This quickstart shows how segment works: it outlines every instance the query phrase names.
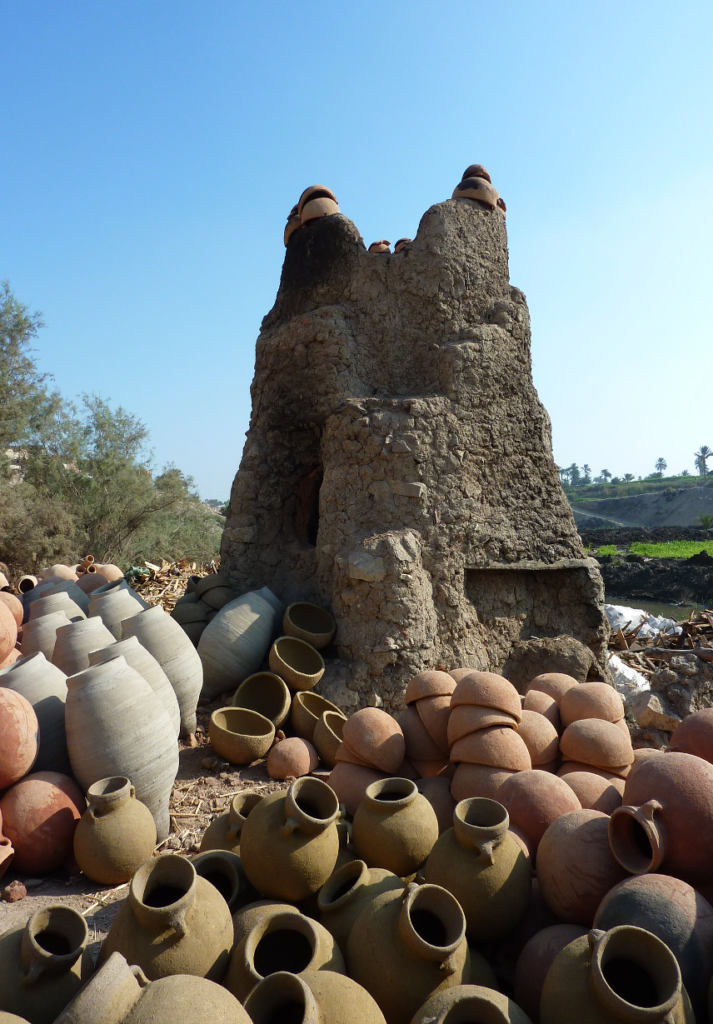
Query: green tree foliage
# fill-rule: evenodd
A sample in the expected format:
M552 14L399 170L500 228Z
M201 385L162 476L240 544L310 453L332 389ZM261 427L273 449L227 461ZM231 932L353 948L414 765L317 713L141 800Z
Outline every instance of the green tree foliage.
M82 554L91 553L100 561L115 561L122 567L149 559L190 557L200 561L214 557L218 550L223 520L199 501L191 479L169 465L154 480L146 424L122 407L113 409L107 401L95 395L83 395L79 409L48 389L48 377L37 370L28 344L42 325L40 314L32 314L14 298L6 284L0 308L0 396L8 395L7 408L0 397L0 438L18 454L19 471L11 477L6 464L4 481L0 482L0 559L28 568L54 561L76 561Z
M655 466L656 473L661 477L663 473L667 468L667 463L665 459L659 458L656 463Z
M713 456L713 450L706 445L702 445L698 451L694 453L695 462L696 468L700 475L703 476L707 475L707 460Z

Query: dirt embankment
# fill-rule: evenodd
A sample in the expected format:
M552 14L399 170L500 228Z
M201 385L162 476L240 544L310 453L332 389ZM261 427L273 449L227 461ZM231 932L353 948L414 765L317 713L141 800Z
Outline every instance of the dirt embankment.
M580 530L605 527L608 522L614 527L637 526L655 528L670 526L693 527L700 525L700 515L713 514L713 482L704 486L676 488L624 497L584 501L571 501L576 524Z
M664 559L633 556L620 560L607 556L600 558L601 573L604 580L606 592L631 599L686 604L694 602L713 607L713 558L704 554L690 559Z
M586 547L592 548L596 551L600 546L611 545L620 546L626 548L633 543L664 543L682 540L702 542L713 540L713 532L693 527L663 527L654 529L642 527L624 527L613 529L580 529L579 534Z

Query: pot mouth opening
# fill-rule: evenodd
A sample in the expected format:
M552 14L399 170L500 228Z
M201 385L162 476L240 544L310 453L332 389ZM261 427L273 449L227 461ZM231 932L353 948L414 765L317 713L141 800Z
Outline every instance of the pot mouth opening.
M263 978L279 972L297 975L309 968L315 953L315 937L309 925L305 926L296 914L280 914L270 920L262 934L257 940L252 953L252 961L255 972Z
M287 610L287 616L296 628L315 634L324 634L331 633L335 626L333 618L329 612L316 605L301 602L290 605Z
M602 935L595 948L594 959L594 972L596 983L612 1006L634 1007L640 1011L652 1011L651 1018L660 1019L659 1015L671 1009L679 999L681 980L680 969L670 949L659 939L648 931L632 926L619 926ZM640 1019L649 1018L647 1014Z
M238 820L242 820L248 817L251 812L262 801L262 796L256 792L246 792L235 796L232 801L229 814Z
M258 736L264 736L270 734L275 725L265 716L254 709L239 707L226 707L215 711L212 716L212 720L217 727L233 735Z
M411 780L399 777L394 777L377 781L369 785L366 790L366 797L371 801L381 804L392 806L399 804L404 805L411 802L419 793L415 783Z
M486 1021L490 1024L509 1024L513 1019L508 1012L477 996L466 996L455 1005L449 1008L443 1017L439 1018L439 1024L481 1024L482 1021Z
M314 1001L310 991L298 976L282 972L277 972L262 981L253 989L245 1003L250 1019L257 1024L302 1024L306 1021L316 1019Z
M368 869L365 861L357 860L345 864L342 868L335 872L329 880L325 882L318 896L318 905L320 910L330 909L343 902L358 888L361 881L365 881L368 874Z
M464 824L481 829L491 829L508 824L508 814L506 808L496 800L479 797L473 797L461 801L457 806L454 813Z
M27 931L32 944L41 955L63 958L76 958L87 943L88 931L85 920L70 908L59 906L50 906L36 913L28 922Z
M347 719L339 712L329 711L325 711L322 716L323 723L327 730L331 733L341 742L343 741L343 729Z
M284 636L275 641L275 651L284 664L297 673L312 676L324 671L324 662L318 651L305 641L298 638Z
M218 862L212 862L205 865L197 865L196 870L197 875L210 883L220 894L229 906L238 894L240 886L233 874L228 867Z
M405 908L411 928L420 942L439 959L444 959L459 946L465 935L465 920L462 909L452 894L438 886L427 884L416 888L410 899L407 893Z
M298 810L306 817L320 824L328 823L336 819L339 812L339 806L337 797L333 790L325 783L315 778L304 777L296 781L290 789L291 798Z
M130 894L138 905L150 911L165 911L177 909L177 905L185 902L195 885L196 871L192 863L184 858L170 854L149 862L137 871L130 884Z
M127 777L117 776L103 779L89 787L87 794L90 803L99 802L95 816L101 816L105 809L104 805L115 804L123 797L129 795L131 784Z
M624 868L634 874L643 874L653 870L657 852L653 841L653 837L646 825L636 818L631 809L624 807L615 809L611 816L608 828L610 847L615 857Z
M233 700L233 706L248 710L254 710L270 719L284 711L289 702L289 690L286 694L286 685L282 679L274 673L266 672L261 672L248 677L236 690Z
M327 711L334 711L335 707L328 701L320 695L310 691L299 691L295 696L297 700L308 713L314 716L317 720Z

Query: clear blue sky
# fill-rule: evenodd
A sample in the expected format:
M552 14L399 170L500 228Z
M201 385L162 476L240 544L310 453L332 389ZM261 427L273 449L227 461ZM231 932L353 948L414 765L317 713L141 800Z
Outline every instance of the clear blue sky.
M255 343L261 319L274 302L284 250L281 236L286 214L308 183L327 183L367 241L413 234L424 210L449 196L467 163L484 162L507 203L512 282L525 291L532 313L534 381L552 418L556 461L645 475L662 455L672 471L694 470L693 451L703 443L713 447L711 260L713 229L713 6L708 2L460 2L262 3L123 0L119 3L4 0L0 7L0 271L20 299L43 311L48 326L38 342L39 361L67 396L94 390L140 415L150 428L157 466L170 461L194 477L203 498L228 496L247 430Z

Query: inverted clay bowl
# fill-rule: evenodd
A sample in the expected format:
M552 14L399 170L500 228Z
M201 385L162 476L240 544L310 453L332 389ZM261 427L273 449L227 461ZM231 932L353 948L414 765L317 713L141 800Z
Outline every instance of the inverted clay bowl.
M452 676L446 672L435 670L429 670L420 673L412 678L409 682L406 689L404 699L407 705L426 697L441 695L451 695L455 689L456 683Z
M274 641L269 654L269 665L272 671L279 675L292 690L311 690L318 683L325 671L325 665L322 656L307 642L296 637L283 636Z
M578 720L593 718L601 719L614 723L624 718L624 707L622 699L618 692L611 686L602 682L592 682L580 684L567 690L560 700L560 713L562 724L565 727Z
M434 760L443 758L443 752L427 730L418 712L415 704L411 704L396 717L404 736L406 755L409 759L424 760ZM445 695L444 699L448 701L449 697Z
M319 759L316 751L313 745L300 737L291 737L279 741L273 746L268 755L266 768L270 777L281 780L290 777L298 778L308 774L316 769Z
M494 726L468 735L457 741L451 749L450 760L454 762L464 762L486 765L511 771L526 771L532 767L530 755L525 742L519 734L510 728L499 726Z
M345 724L343 732L344 742L361 758L368 764L384 772L393 773L397 771L405 755L405 742L403 734L397 722L387 713L376 708L364 708L352 715Z
M547 718L559 733L560 725L560 713L558 705L554 698L542 691L536 690L531 690L523 697L523 710L527 710L537 712Z
M582 808L597 810L610 815L622 804L625 783L623 779L606 779L591 772L571 772L562 776L562 780L573 790L580 802Z
M533 767L537 767L555 761L559 753L559 740L557 732L552 723L540 713L523 709L521 722L518 728L518 733L523 739L529 751Z
M446 695L436 695L431 697L425 697L416 702L416 709L424 726L441 751L441 755L447 757L449 753L450 745L448 738L448 726L450 714L450 697Z
M570 689L579 685L578 681L573 677L564 673L543 673L531 680L526 689L526 694L533 690L539 690L549 695L559 704L564 694Z
M317 650L327 646L332 640L336 631L336 622L331 614L317 605L299 601L288 606L283 619L284 634L304 640Z
M520 695L512 684L502 676L492 673L474 671L462 678L455 688L451 700L451 708L464 704L469 704L491 708L506 712L511 715L519 722L521 718L522 709Z
M599 719L584 719L574 722L565 729L560 741L560 751L565 760L589 764L603 768L613 769L632 764L634 759L631 740L627 730L626 735L613 723Z
M211 716L209 727L209 738L215 752L232 763L241 764L249 764L256 760L265 756L273 743L275 732L275 727L272 721L255 711L243 708L227 707L216 710Z
M458 740L471 733L493 726L505 726L517 730L518 726L518 720L510 714L494 708L463 704L452 708L449 717L447 727L447 736L450 747Z
M275 673L269 672L258 672L246 678L235 692L233 699L233 706L257 712L272 721L276 729L282 725L288 716L291 705L291 695L289 689L283 679Z

